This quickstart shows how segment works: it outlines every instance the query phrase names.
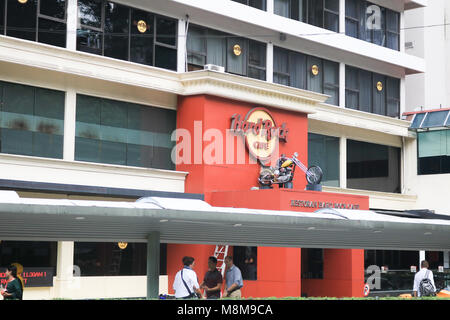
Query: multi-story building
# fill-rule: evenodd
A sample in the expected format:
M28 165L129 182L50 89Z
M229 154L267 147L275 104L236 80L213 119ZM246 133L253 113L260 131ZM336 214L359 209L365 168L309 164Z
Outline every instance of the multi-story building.
M235 176L236 167L175 165L170 158L175 142L170 136L175 129L187 128L194 133L194 121L204 121L203 128L229 129L227 108L245 114L253 106L266 106L281 121L289 120L291 139L298 144L287 147L288 152L299 150L302 161L320 166L324 170L323 192L368 197L368 208L387 211L405 211L419 208L445 210L445 196L432 198L441 206L432 207L424 189L417 187L415 148L417 135L409 129L411 122L401 118L412 106L406 84L409 79L427 77L425 57L410 54L405 47L405 16L427 6L426 0L341 0L214 0L115 0L0 0L0 148L1 188L16 190L21 197L92 199L129 202L146 195L202 194L205 200L214 203L213 191L226 189L212 177ZM55 277L51 287L27 288L24 298L85 297L66 289L67 279L56 271L60 265L79 266L83 283L90 297L124 296L128 297L145 296L145 244L129 244L125 251L113 243L3 241L0 245L0 264L20 260L27 267L54 269ZM317 279L324 279L324 258L332 252L320 249L300 249L296 254L303 270L293 291L285 291L288 281L281 281L277 292L326 295L325 291L311 289ZM358 259L358 281L363 281L363 265L377 264L403 270L419 262L420 252L367 250L349 254L349 259ZM163 244L161 292L170 292L179 257L188 249L198 253L204 261L212 252L211 246ZM255 247L235 247L233 251L238 265L251 255L257 257L262 249ZM244 276L252 295L265 295L258 287L258 273L250 272ZM448 262L448 253L432 252L428 254L434 268ZM357 295L351 273L347 282L352 290L343 289L335 295ZM121 257L121 268L113 268L112 262L117 255ZM252 184L244 181L237 190L249 190ZM118 293L105 288L122 286L126 289ZM240 172L255 174L255 167L247 167ZM411 91L421 92L420 85Z

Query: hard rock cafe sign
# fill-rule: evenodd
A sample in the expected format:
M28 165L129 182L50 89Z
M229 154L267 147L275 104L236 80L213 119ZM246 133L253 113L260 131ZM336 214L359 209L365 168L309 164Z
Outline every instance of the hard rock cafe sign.
M277 147L279 141L287 142L289 130L286 125L286 123L282 123L279 127L276 123L270 112L264 108L253 108L243 117L239 114L234 114L231 118L231 132L242 135L245 137L247 147L251 155L263 162L268 161L272 156Z

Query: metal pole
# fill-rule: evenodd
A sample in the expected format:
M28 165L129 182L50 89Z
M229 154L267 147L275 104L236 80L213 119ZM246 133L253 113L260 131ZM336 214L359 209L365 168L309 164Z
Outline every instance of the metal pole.
M160 232L153 232L148 235L147 250L147 299L157 299L159 295L159 285L160 263Z

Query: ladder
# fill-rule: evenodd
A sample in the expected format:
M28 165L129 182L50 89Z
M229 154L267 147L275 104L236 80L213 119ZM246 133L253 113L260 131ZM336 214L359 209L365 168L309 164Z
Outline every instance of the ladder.
M224 261L226 256L227 256L229 246L227 245L216 245L216 247L214 253L214 257L216 257L218 261L217 268L221 273L222 277L224 277L225 270L226 266Z

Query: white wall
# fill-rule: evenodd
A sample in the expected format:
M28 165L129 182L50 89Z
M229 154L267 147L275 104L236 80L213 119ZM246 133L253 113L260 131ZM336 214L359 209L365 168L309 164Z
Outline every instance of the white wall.
M406 110L411 111L421 107L425 109L435 109L441 107L450 107L450 26L443 25L450 22L450 3L446 0L434 0L428 2L428 6L424 8L415 9L405 12L405 42L413 42L415 48L411 49L406 49L406 53L425 58L426 70L425 74L408 75L406 78Z

